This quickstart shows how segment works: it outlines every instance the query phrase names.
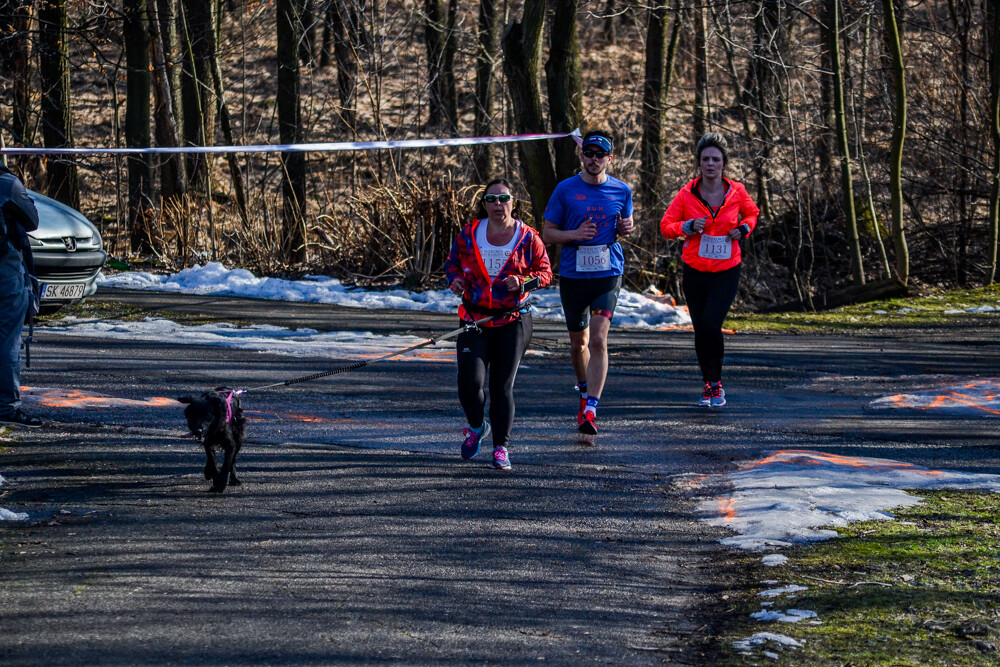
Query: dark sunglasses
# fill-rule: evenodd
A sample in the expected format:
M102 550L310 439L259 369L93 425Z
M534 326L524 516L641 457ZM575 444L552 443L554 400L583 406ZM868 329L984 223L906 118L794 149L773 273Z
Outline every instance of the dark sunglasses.
M507 203L513 199L513 195L509 194L486 194L483 198L486 203Z
M589 158L593 158L602 159L610 155L610 153L603 151L584 150L582 153L585 157Z

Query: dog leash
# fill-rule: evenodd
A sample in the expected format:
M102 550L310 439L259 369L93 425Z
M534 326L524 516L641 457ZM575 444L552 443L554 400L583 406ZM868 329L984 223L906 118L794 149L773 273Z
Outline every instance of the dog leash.
M433 337L407 348L372 359L358 362L332 370L317 373L293 379L245 389L234 390L229 398L235 395L272 388L287 386L360 369L372 364L384 361L404 354L454 337L466 331L480 331L480 326L497 318L516 312L527 312L533 306L533 300L529 300L515 308L503 311L471 322L438 337Z

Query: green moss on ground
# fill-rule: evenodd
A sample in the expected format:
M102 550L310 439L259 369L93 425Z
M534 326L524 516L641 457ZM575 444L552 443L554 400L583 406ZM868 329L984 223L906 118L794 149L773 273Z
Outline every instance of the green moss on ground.
M919 494L925 503L895 512L897 520L856 523L838 530L840 538L786 552L790 563L773 569L761 565L758 558L742 561L745 587L729 610L724 632L718 639L719 665L773 664L778 665L915 665L994 666L1000 663L1000 507L997 494L939 491ZM819 623L758 622L749 615L761 609L758 591L791 584L807 585L808 591L775 599L774 610L800 609L816 611ZM800 649L780 648L772 642L741 655L732 643L758 632L782 633L804 643ZM778 579L775 585L757 583L766 579ZM777 658L763 655L765 650L777 654Z
M1000 312L974 313L967 310L984 306L1000 307L1000 284L987 287L938 293L919 297L899 298L863 303L820 312L776 313L772 314L742 313L731 314L725 326L740 332L769 333L811 333L827 331L853 332L869 329L937 326L960 322L970 323L985 320L1000 321Z

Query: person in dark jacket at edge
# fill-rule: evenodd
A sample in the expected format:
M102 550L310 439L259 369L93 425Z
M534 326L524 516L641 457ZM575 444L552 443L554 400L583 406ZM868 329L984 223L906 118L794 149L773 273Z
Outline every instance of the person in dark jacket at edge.
M20 379L22 332L29 308L37 309L33 261L27 233L37 229L39 222L37 211L22 181L0 162L0 425L34 428L42 426L41 420L27 415L21 408Z

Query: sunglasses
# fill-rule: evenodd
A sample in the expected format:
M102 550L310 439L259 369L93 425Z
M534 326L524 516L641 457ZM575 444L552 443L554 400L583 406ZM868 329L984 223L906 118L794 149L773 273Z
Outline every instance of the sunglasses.
M483 198L486 203L507 203L513 199L513 195L509 194L486 194Z
M596 150L598 151L590 150L583 150L582 155L588 158L593 158L602 159L611 154L604 151Z

